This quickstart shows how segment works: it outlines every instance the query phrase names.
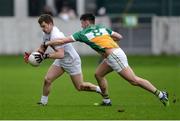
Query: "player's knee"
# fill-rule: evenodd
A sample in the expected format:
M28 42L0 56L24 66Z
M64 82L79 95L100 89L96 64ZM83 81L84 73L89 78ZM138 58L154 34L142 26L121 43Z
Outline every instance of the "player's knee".
M51 85L52 81L52 79L46 76L44 80L46 81L44 81L45 85Z

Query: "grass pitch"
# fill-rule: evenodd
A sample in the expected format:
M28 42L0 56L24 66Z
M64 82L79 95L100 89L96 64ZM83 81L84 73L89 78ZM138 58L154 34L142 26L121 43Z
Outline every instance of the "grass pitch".
M36 68L24 63L22 56L0 56L0 120L9 120L13 119L20 120L32 120L34 119L39 120L43 119L50 120L54 119L59 120L59 119L66 120L78 119L95 120L120 120L143 119L147 120L152 119L180 119L180 57L174 56L128 56L129 63L137 75L147 79L159 89L168 91L170 95L170 106L165 108L155 96L140 88L131 85L126 81L120 77L114 72L108 75L107 77L109 85L109 92L113 105L110 107L104 107L94 106L93 104L97 102L101 102L101 96L95 93L87 92L80 92L76 91L68 75L65 74L54 82L52 88L49 98L48 106L44 107L39 106L36 104L39 100L41 95L44 75L52 61L46 60L41 66ZM95 70L99 57L93 56L95 57L82 57L83 71L85 80L87 80L93 83L97 84L94 75Z

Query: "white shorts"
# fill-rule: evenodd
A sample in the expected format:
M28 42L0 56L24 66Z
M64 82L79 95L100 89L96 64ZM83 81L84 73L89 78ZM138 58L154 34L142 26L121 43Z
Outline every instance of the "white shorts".
M70 64L66 63L61 63L63 62L59 59L55 59L55 62L54 60L53 65L55 65L59 67L62 67L68 74L73 75L81 74L82 73L81 62L80 58L76 58L78 59L73 59L75 60L71 63Z
M128 65L127 57L124 52L121 48L119 48L115 50L109 55L108 56L105 60L110 67L117 72L119 72L123 69L129 66Z

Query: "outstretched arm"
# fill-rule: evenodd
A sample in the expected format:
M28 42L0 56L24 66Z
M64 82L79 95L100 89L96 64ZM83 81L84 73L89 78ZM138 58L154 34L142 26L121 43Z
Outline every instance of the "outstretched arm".
M49 41L45 43L46 46L50 46L61 45L67 43L74 42L74 40L70 37L65 37L67 38L54 39L56 40Z

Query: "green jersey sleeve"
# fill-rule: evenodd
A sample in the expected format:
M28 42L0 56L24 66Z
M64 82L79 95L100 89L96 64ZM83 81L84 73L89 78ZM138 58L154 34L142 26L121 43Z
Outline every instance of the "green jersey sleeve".
M75 33L72 35L74 41L81 41L81 36L80 31Z

